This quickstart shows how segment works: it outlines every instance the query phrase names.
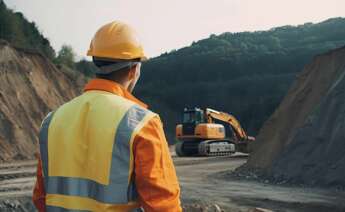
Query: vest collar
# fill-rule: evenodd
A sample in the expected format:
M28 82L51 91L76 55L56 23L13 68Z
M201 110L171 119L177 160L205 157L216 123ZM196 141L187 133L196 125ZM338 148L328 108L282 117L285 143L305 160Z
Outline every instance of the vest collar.
M145 108L149 108L148 107L146 104L139 100L135 97L129 92L119 84L115 82L109 80L101 79L92 79L92 80L88 82L84 88L85 93L86 92L92 90L100 90L112 93L119 96L123 97L129 100L134 102L139 105Z

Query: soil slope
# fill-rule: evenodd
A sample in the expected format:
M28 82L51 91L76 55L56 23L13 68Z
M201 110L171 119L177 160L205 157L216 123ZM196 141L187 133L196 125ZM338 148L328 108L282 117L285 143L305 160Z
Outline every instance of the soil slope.
M275 178L315 185L345 185L345 156L344 152L345 146L345 47L315 57L312 63L306 66L304 70L295 82L282 102L276 111L264 125L260 132L255 145L253 145L253 152L248 162L243 169L258 169Z
M18 49L11 46L5 41L0 40L0 161L4 161L19 159L32 158L37 150L37 136L41 121L47 113L63 103L77 95L80 91L80 84L85 80L81 77L75 78L63 71L57 68L47 59L39 53Z

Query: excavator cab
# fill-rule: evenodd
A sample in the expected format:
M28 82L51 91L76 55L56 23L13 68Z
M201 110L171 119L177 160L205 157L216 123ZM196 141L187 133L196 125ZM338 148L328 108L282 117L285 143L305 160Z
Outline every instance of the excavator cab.
M204 123L205 122L204 111L199 108L189 109L185 108L183 113L182 122L182 131L183 135L194 135L196 126L197 125L200 123Z
M182 123L184 124L193 123L197 124L199 123L203 123L205 119L204 116L204 111L199 108L189 109L185 108L184 111L182 119Z

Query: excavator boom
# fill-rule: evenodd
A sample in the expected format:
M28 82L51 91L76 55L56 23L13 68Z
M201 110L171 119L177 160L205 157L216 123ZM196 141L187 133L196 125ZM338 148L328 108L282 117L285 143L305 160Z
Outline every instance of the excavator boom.
M206 109L206 114L208 122L209 123L214 123L214 120L219 120L223 122L227 123L232 127L235 132L235 133L239 140L244 140L248 139L248 136L247 136L245 131L244 130L241 126L238 120L232 115L224 112L220 112L209 108Z

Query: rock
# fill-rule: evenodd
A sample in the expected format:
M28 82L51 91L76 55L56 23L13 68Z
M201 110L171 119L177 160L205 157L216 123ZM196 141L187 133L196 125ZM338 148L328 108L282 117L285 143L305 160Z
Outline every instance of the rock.
M214 212L222 212L221 208L216 204L214 204L213 207L215 208Z
M273 211L266 209L260 208L256 208L251 211L252 212L273 212Z

